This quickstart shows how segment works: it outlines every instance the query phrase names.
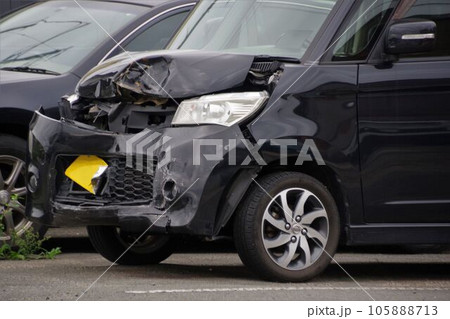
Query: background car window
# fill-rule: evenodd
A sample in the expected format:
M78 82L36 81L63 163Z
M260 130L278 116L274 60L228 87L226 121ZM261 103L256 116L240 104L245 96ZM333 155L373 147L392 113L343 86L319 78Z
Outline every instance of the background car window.
M335 61L360 60L365 60L370 52L372 47L382 32L384 26L390 17L398 1L394 0L379 0L374 4L374 0L363 0L357 2L357 7L353 10L351 15L348 17L335 38L339 39L333 49L333 55L332 59Z
M400 58L411 57L431 57L450 56L450 2L447 0L418 0L414 1L410 1L402 8L401 17L399 18L408 19L427 19L435 22L437 26L436 45L433 51L428 52L404 55L401 55Z
M190 11L185 11L170 16L155 24L150 27L146 30L141 33L123 47L128 51L143 51L160 50L165 48L173 35L178 29L186 18Z
M109 38L105 30L110 34L114 34L126 25L130 24L139 16L146 13L147 9L139 6L118 3L94 1L80 1L83 7L98 23L94 22L90 16L73 1L48 1L19 11L7 16L0 20L0 68L26 67L43 69L59 73L65 73L69 71Z

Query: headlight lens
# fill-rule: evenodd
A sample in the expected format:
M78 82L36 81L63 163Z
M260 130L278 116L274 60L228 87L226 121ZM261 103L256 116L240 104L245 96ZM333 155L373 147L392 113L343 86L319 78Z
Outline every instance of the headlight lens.
M174 117L172 125L186 125L213 124L225 126L231 126L249 117L257 111L262 106L269 96L267 92L254 92L232 93L209 95L194 99L186 100L181 103Z

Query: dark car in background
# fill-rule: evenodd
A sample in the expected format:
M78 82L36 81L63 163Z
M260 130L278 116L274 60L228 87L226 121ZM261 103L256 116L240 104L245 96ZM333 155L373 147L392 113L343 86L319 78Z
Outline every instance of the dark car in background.
M195 5L195 0L162 1L164 0L85 1L55 0L41 3L37 3L11 13L0 20L0 169L3 182L0 189L19 196L19 202L13 208L13 214L4 216L3 220L8 232L14 231L19 235L33 225L24 217L25 187L25 171L26 141L28 134L28 126L34 111L42 106L48 116L59 118L58 106L61 96L72 92L77 83L86 72L99 63L124 51L135 51L156 50L164 48L172 36ZM34 225L41 234L45 231L45 227ZM9 234L0 234L0 240L8 239Z
M97 251L112 262L124 264L158 263L170 255L179 235L214 237L220 234L233 235L241 260L260 276L270 280L292 282L310 279L324 270L331 261L339 243L354 245L450 244L450 13L450 2L441 0L268 0L224 1L202 0L165 51L118 56L93 69L79 82L76 93L62 104L62 119L58 121L37 112L31 124L27 214L32 220L55 226L87 226L90 239Z

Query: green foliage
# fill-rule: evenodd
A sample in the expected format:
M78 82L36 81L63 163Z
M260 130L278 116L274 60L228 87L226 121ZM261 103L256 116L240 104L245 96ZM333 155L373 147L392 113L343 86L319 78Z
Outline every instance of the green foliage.
M16 194L11 194L10 198L11 198L10 204L6 205L10 207L14 207L17 206L13 203L17 203L17 201L22 197L20 197Z
M54 248L49 251L45 251L44 258L49 259L54 259L57 255L61 254L62 251L61 251L60 247L55 247L57 248Z
M4 242L0 244L0 259L16 260L37 259L53 259L62 252L60 247L54 248L49 251L42 247L42 244L50 238L46 237L40 240L39 234L35 233L30 229L27 229L20 237L14 232L8 242ZM2 222L3 216L0 211L0 233L4 232L5 228ZM7 210L12 208L8 207ZM13 197L12 200L16 200Z
M40 240L38 234L34 233L30 229L24 232L22 238L13 233L12 237L10 241L12 244L4 242L0 247L0 259L16 260L37 259L54 259L57 255L61 254L61 250L59 247L48 250L42 247L42 244L50 238L46 237Z

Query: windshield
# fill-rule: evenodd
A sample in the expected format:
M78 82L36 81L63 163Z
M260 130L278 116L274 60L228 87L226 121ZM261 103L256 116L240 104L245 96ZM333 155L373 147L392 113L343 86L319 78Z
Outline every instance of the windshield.
M171 49L195 49L213 51L220 51L256 55L265 55L283 57L301 58L334 6L337 0L285 0L281 1L271 0L203 0L196 8L192 15L180 30L170 46Z
M108 34L113 34L147 11L143 7L118 3L90 1L78 1L83 8L80 8L75 1L51 1L29 7L7 16L0 20L0 68L36 68L58 73L65 73L70 71L96 48L109 38ZM94 19L103 27L101 28L93 20Z

